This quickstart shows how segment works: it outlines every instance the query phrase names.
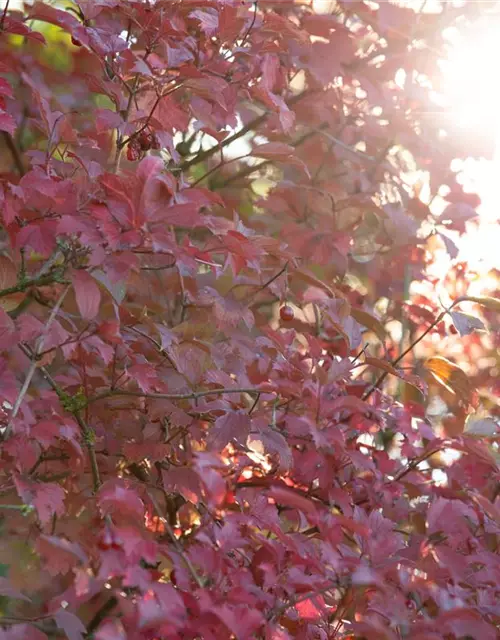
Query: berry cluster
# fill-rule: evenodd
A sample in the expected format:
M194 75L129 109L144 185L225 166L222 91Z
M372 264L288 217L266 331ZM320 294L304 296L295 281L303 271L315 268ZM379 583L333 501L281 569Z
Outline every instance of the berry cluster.
M127 146L127 159L130 161L135 161L141 158L142 155L147 151L151 149L159 150L161 147L159 140L155 132L148 127L141 131L131 139Z

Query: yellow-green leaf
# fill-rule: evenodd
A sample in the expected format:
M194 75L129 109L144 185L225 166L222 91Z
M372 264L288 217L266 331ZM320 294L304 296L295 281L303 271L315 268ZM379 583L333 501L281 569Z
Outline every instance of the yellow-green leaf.
M477 303L485 307L490 310L500 312L500 299L495 298L487 296L477 296L479 297L471 296L464 296L459 298L456 302L468 301Z

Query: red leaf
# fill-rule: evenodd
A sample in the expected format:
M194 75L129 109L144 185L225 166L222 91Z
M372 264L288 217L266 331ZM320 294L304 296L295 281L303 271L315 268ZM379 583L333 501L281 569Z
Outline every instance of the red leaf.
M26 505L34 506L37 512L42 525L49 523L55 514L60 516L65 513L65 508L64 504L65 494L64 490L58 485L54 483L49 483L26 481L15 475L14 480L18 494Z
M224 415L217 418L210 432L210 442L212 447L221 452L228 443L234 440L239 443L245 444L247 438L251 427L251 420L247 413L238 411L239 412L229 412Z
M208 9L207 11L199 10L192 11L189 15L189 17L197 20L200 24L201 29L209 36L213 35L218 29L218 15L217 11Z
M86 320L91 320L95 318L99 311L101 296L98 285L89 273L83 270L78 270L73 273L72 281L75 291L77 304L82 318Z
M99 504L102 510L106 514L113 514L113 513L133 516L142 519L144 515L144 504L135 491L118 482L110 481L101 487L98 498Z
M318 596L314 596L306 600L299 601L295 606L295 607L299 614L300 619L311 621L323 619L324 614L325 604L323 596L319 595Z
M41 535L38 538L35 545L37 552L44 558L46 569L52 576L60 574L66 574L78 565L87 562L87 557L78 543L73 543L65 539L54 536Z
M0 109L0 130L5 131L13 135L15 132L16 127L16 123L14 119L11 115Z
M119 620L109 620L104 622L99 628L95 635L95 640L127 640L127 636L125 630L123 626Z

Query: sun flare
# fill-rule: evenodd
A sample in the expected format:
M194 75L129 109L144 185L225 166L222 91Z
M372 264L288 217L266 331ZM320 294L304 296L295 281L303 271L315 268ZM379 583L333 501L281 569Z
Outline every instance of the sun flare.
M471 157L483 148L493 150L490 154L484 152L485 158L468 160L461 163L460 179L465 190L478 193L482 202L479 211L481 217L479 226L464 236L460 242L461 252L459 257L485 268L500 267L500 262L498 222L500 218L500 75L497 71L497 62L500 58L500 17L496 14L478 21L462 33L451 29L444 34L451 46L449 57L442 62L443 80L441 95L446 111L446 116L451 130L466 150L472 148Z

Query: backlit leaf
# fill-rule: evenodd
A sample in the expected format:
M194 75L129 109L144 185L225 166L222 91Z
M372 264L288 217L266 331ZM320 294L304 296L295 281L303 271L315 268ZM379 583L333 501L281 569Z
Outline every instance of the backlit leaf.
M460 402L466 404L470 403L472 395L473 389L468 377L462 369L455 364L443 357L437 356L428 359L424 364L424 368L431 374L432 378L448 390L455 394Z
M484 331L486 328L484 324L480 319L465 313L461 312L454 311L450 311L450 315L456 328L461 336L465 336L470 334L476 330Z

